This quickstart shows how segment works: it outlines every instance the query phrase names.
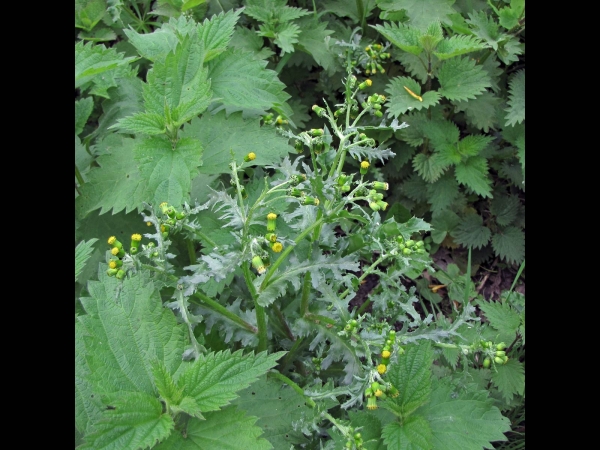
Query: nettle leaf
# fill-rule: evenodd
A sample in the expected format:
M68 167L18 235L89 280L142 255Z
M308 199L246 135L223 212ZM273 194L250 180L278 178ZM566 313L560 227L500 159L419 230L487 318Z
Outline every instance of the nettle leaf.
M492 238L492 246L495 252L505 261L510 264L519 264L524 260L525 246L525 237L524 233L521 229L514 226L510 226L496 233Z
M281 55L294 52L294 44L298 42L298 36L300 32L300 27L293 23L287 23L280 26L278 31L275 33L275 37L273 41L274 44L281 48Z
M120 119L143 111L143 106L142 81L137 77L131 77L127 78L122 78L118 80L118 86L110 91L111 98L103 101L102 106L103 113L98 120L98 126L92 134L97 140L101 140L105 138L108 133L108 128L115 124Z
M251 53L237 49L229 49L208 63L208 67L214 96L219 99L214 101L219 105L213 110L213 114L225 108L228 115L236 111L242 111L247 115L263 115L271 108L282 110L288 117L292 114L289 106L285 103L291 96L284 91L285 85L278 79L276 71L266 69L267 61L253 59Z
M502 364L496 365L496 371L492 371L492 382L499 390L504 398L508 401L512 400L515 395L523 395L525 387L525 377L523 364L516 359L510 357L506 364Z
M254 424L258 418L250 416L234 407L229 407L218 411L207 413L204 420L192 418L188 421L185 432L185 437L180 433L174 433L166 440L153 449L158 450L187 450L212 449L216 446L220 450L269 450L273 448L269 441L260 436L264 431Z
M460 35L455 35L440 42L436 47L433 53L440 60L450 59L451 58L486 48L485 44L480 40L474 36Z
M308 440L300 430L304 424L309 425L318 414L318 410L308 407L304 396L300 395L286 384L271 378L261 378L243 391L239 392L239 398L231 403L239 408L259 418L256 424L264 430L263 438L267 439L275 449L284 449L294 445L308 444Z
M483 93L487 87L491 87L491 81L489 76L481 65L476 65L475 61L468 58L453 58L445 62L441 67L439 71L438 77L440 84L440 88L438 92L442 95L451 100L462 100L473 99L479 94Z
M278 163L293 150L287 139L279 135L273 128L260 126L260 119L244 119L241 113L236 113L226 117L225 111L214 115L205 114L200 118L193 119L190 124L184 126L182 136L197 138L202 144L204 151L202 156L204 164L199 168L200 173L213 174L230 172L229 164L232 157L239 162L250 152L254 152L257 158L249 164L261 166Z
M510 343L514 340L520 325L521 321L519 313L506 302L490 302L480 301L478 306L482 310L490 324L490 326L499 332L497 341L500 342Z
M426 182L431 183L436 182L449 166L449 163L442 158L439 153L435 153L428 155L419 152L413 159L413 167L417 172Z
M458 146L458 152L463 156L469 157L476 156L480 153L490 144L493 139L493 136L480 135L476 135L472 134L474 135L469 135L459 141Z
M421 178L418 174L414 173L408 177L408 179L403 182L401 186L401 190L406 196L415 201L418 202L427 200L427 187L428 183Z
M81 195L78 199L81 205L81 209L87 213L96 209L100 208L100 215L112 209L114 214L123 210L127 213L135 209L141 210L143 201L147 200L146 193L146 184L139 171L134 156L134 147L137 141L115 134L109 135L96 146L97 150L102 153L95 161L100 167L92 169L87 175L88 181L80 187Z
M180 138L174 148L170 140L163 136L157 136L145 139L137 144L135 148L135 159L138 163L140 173L147 184L146 192L157 204L165 201L176 207L188 200L192 179L197 173L197 166L201 164L202 146L199 140L191 138Z
M506 125L511 126L517 123L521 123L525 118L525 69L519 71L513 76L509 82L509 97L508 102L509 108L505 109L508 113L506 116Z
M421 34L418 30L401 23L385 23L382 25L368 25L375 29L383 36L394 45L399 48L414 55L419 55L423 50L419 41Z
M331 12L339 17L349 17L355 22L360 22L361 13L359 13L356 1L352 0L327 0L322 2L323 4L323 9ZM376 3L377 0L363 0L364 16L368 17L373 9L377 6Z
M102 18L106 11L106 0L75 0L75 27L90 31Z
M414 109L418 110L432 106L438 103L441 97L436 91L429 91L421 96L421 87L414 79L407 77L396 77L388 84L385 91L391 96L387 99L389 113L396 117L396 118L407 111ZM413 93L420 97L422 101L409 94L406 88L410 89Z
M204 44L205 52L204 63L211 60L226 50L233 34L235 26L244 8L240 8L236 10L232 9L226 12L222 12L217 15L213 15L210 19L205 19L202 23L198 25L198 32Z
M408 221L401 223L396 224L398 228L399 233L403 235L407 240L415 233L425 232L431 230L430 224L419 218L412 216ZM392 220L388 219L385 223L393 223L393 218Z
M84 268L86 263L89 259L93 250L93 244L99 239L93 238L85 242L82 240L75 248L75 280L76 282L79 275L80 275Z
M429 120L427 116L427 112L417 112L403 117L405 121L409 126L399 132L399 137L413 147L418 147L423 143L425 138L424 127Z
M104 408L98 396L94 394L93 385L88 378L90 370L86 362L86 355L85 350L84 337L87 331L81 323L76 322L75 329L75 421L76 429L85 435L93 429L93 425L101 419Z
M449 171L441 177L434 183L427 185L427 200L431 205L432 211L441 211L450 206L457 197L459 192L459 186L454 178L453 173Z
M419 415L413 415L404 420L402 424L398 422L391 422L384 427L381 435L388 450L427 450L432 448L433 440L433 435L429 424L426 419Z
M498 24L492 17L487 15L485 11L479 10L481 11L474 11L468 14L469 18L466 22L470 24L472 32L488 44L493 49L497 51L499 42L505 38L506 34L500 31Z
M75 101L75 135L79 135L82 131L92 111L94 103L92 97L86 97Z
M461 222L460 217L454 212L450 210L445 210L440 213L433 216L431 222L432 229L431 235L433 242L437 244L441 244L449 233L451 233Z
M502 226L506 226L513 222L519 211L520 202L518 196L511 196L505 195L503 196L497 196L490 202L490 211L496 218L497 223Z
M473 190L474 192L483 197L492 197L491 188L491 181L488 175L488 166L487 159L481 156L473 156L460 163L455 166L455 174L457 181Z
M431 366L433 363L433 350L432 352L430 341L420 341L418 345L412 345L408 346L404 355L397 360L396 364L390 364L388 372L388 378L392 385L398 389L401 394L395 398L388 398L388 402L396 404L400 409L402 417L406 417L426 402L427 402L431 393Z
M423 31L428 28L432 22L441 22L449 25L452 23L448 16L456 12L451 5L455 2L452 0L430 0L426 1L418 0L395 0L394 5L395 9L405 9L406 13L409 18L409 25Z
M510 430L510 422L508 418L503 416L498 408L493 406L494 400L488 397L488 391L472 392L454 388L448 381L436 380L433 386L430 402L419 411L429 424L433 435L432 449L457 450L477 450L494 448L491 442L506 441L505 433Z
M454 239L458 244L469 247L481 248L489 242L491 235L491 230L483 225L483 218L477 214L469 214L464 219L455 229L451 234Z
M458 127L451 121L444 119L434 119L424 123L422 127L423 133L429 140L434 149L439 152L442 159L448 165L460 162L460 155L458 154L457 145L460 134Z
M418 56L407 52L399 51L393 48L394 52L392 54L392 58L394 58L401 62L403 67L415 78L421 82L421 84L425 84L427 80L427 68L428 64L426 60L426 56L424 54ZM438 58L432 55L432 67L437 67ZM438 73L435 69L433 73Z
M166 23L160 28L155 30L151 33L140 34L131 29L123 29L129 41L137 50L140 55L151 61L163 61L169 52L174 52L180 40L175 33L173 27L169 27ZM171 18L172 23L176 23L176 19Z
M297 22L300 28L300 33L298 37L297 48L312 55L317 64L328 72L332 71L336 65L336 57L329 47L329 36L335 32L331 30L327 30L327 22L319 22L315 17L311 16L302 18Z
M177 386L167 367L160 361L151 361L151 366L154 383L157 389L159 396L170 405L176 405L180 403L183 397L183 389Z
M502 8L497 11L500 25L504 27L505 29L510 30L518 25L519 19L523 13L525 1L523 0L511 0L511 7L506 7Z
M473 126L486 132L488 132L490 128L494 129L498 123L497 118L498 108L501 104L501 99L497 97L491 92L485 91L474 99L466 101L455 101L455 112L464 111L468 123Z
M119 128L137 134L159 135L166 133L166 120L164 116L156 113L138 113L119 120Z
M133 57L124 58L124 53L119 53L113 48L106 48L103 44L97 45L90 43L84 44L82 40L75 44L75 88L80 88L82 92L93 85L90 94L98 95L106 98L110 98L107 92L110 87L117 86L115 78L122 77L127 77L131 72L128 67L130 63L139 58Z
M192 397L196 402L202 412L215 411L228 404L237 396L236 392L245 388L276 365L276 361L283 356L286 352L278 352L267 355L266 351L256 355L252 353L245 355L239 350L233 353L228 350L199 356L181 375L177 380L178 386L183 387L184 395Z
M267 47L263 47L264 43L264 39L252 30L244 27L238 26L232 36L230 43L231 46L240 50L251 53L253 55L253 59L266 59L275 54L273 51Z
M174 421L168 412L163 413L163 406L158 399L144 392L124 392L105 397L111 408L104 411L102 420L96 426L95 431L85 437L86 443L78 448L82 449L93 449L118 450L126 448L135 449L142 449L153 446L170 435L174 427Z

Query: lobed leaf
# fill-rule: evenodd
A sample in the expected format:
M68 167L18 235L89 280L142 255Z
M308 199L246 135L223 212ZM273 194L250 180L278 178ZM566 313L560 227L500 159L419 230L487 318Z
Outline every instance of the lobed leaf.
M491 87L491 79L481 65L476 65L475 61L467 58L462 58L458 57L446 61L441 67L438 76L441 88L437 91L442 95L451 100L462 100L473 99L479 94L483 93L487 87Z
M78 245L75 248L75 280L76 282L79 275L80 275L84 268L86 263L90 257L90 255L93 250L93 244L99 239L93 238L87 241L80 241Z

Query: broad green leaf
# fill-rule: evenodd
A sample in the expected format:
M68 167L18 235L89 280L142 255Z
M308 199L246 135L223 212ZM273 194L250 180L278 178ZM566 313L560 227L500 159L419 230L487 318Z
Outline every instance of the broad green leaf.
M104 42L116 40L117 36L113 30L109 28L100 26L101 27L97 27L91 31L83 31L79 32L77 38L85 41L98 42Z
M433 438L431 429L426 419L419 415L409 417L401 424L398 422L392 422L388 424L383 428L382 437L387 447L387 450L428 450L432 448Z
M492 238L492 246L495 252L505 261L510 264L519 264L523 261L525 252L525 237L524 232L519 228L514 226L510 226L496 233Z
M300 32L300 27L293 23L286 23L278 27L279 29L274 35L273 43L278 46L281 50L280 54L283 55L286 53L294 53L294 44L298 42L298 36ZM268 37L270 34L260 34Z
M473 190L474 192L483 197L492 197L491 190L491 181L488 175L488 167L487 160L481 156L473 156L475 157L470 157L465 161L463 161L455 166L455 174L457 181Z
M511 6L509 7L502 8L498 10L499 22L505 29L510 30L518 25L520 19L524 11L525 0L511 0Z
M80 241L78 245L75 248L75 280L76 282L79 275L80 275L84 268L86 263L90 257L91 252L92 254L94 243L99 239L93 238L87 241Z
M427 155L423 153L418 153L413 160L413 167L422 178L428 183L432 183L438 180L440 176L444 173L449 166L449 163L443 159L438 153Z
M303 18L298 21L300 32L297 45L299 49L311 54L319 66L323 67L326 71L330 72L336 67L336 56L329 47L329 40L328 36L335 32L327 29L327 23L318 21L312 16Z
M278 352L268 355L265 351L256 355L252 353L243 356L242 350L232 353L228 350L202 355L193 362L181 375L177 380L177 385L184 388L184 395L194 398L202 412L215 411L228 404L237 396L236 392L245 388L276 365L276 361L283 356L285 352Z
M136 275L119 280L107 276L105 272L107 265L101 264L99 271L99 281L90 281L87 286L91 296L79 299L87 314L76 317L85 330L84 336L86 359L89 369L89 379L96 393L142 392L152 396L157 394L150 361L155 360L161 361L171 373L175 373L182 363L182 355L184 348L184 332L171 311L164 308L158 291L151 280L148 273L139 270Z
M439 60L444 60L479 50L484 49L486 46L478 39L473 36L459 35L455 35L443 40L437 45L433 54L439 58Z
M382 25L370 25L394 45L399 48L414 55L419 55L423 50L419 41L421 34L418 30L401 23L385 23Z
M442 159L446 164L455 164L460 162L460 155L458 154L457 145L460 134L458 127L451 121L444 119L434 119L424 123L422 127L424 134L429 140L434 149L444 156Z
M454 0L395 0L393 3L395 9L405 9L406 13L409 18L408 24L420 30L425 30L433 22L441 22L450 25L451 21L448 16L456 12L452 7Z
M120 78L117 87L110 90L110 99L103 100L102 105L103 112L98 121L98 126L92 134L97 140L103 140L108 132L108 128L115 124L118 120L142 111L143 110L142 81L138 77Z
M460 217L457 214L450 210L446 210L434 216L431 221L432 230L431 235L433 242L437 244L441 244L449 233L451 233L458 225L461 221Z
M483 225L483 220L481 216L477 214L469 214L464 219L455 229L451 234L457 243L469 247L480 248L484 246L489 242L491 234L490 229Z
M494 129L498 123L497 120L498 108L502 101L491 92L485 91L474 99L466 101L455 101L455 111L464 111L468 123L477 128L487 133L490 128Z
M400 233L408 239L414 233L419 233L423 231L431 231L431 226L426 222L422 219L414 216L407 221L403 223L398 223L398 228Z
M151 33L140 34L131 29L125 29L123 30L127 37L129 42L135 47L140 55L151 61L163 61L169 52L174 52L179 42L179 40L173 29L165 25Z
M350 17L354 22L359 23L363 13L359 13L357 3L355 0L327 0L322 2L322 8L331 12L339 17ZM362 5L364 9L364 16L368 17L376 6L376 0L363 0Z
M81 449L106 450L141 449L153 446L170 435L174 427L174 421L168 412L163 413L163 406L158 399L144 392L125 392L107 396L111 408L104 411L102 420L97 424L94 432L86 436L84 445L77 448Z
M140 142L135 148L135 159L138 163L140 173L146 184L146 197L157 203L165 201L176 207L189 199L192 178L198 173L197 168L201 163L201 159L203 148L199 140L192 138L180 138L174 148L171 143L166 137L159 136L148 138Z
M158 135L166 133L166 121L164 116L156 113L138 113L119 120L119 128L137 134Z
M510 357L506 364L496 364L496 371L492 371L492 382L499 390L504 398L509 401L516 395L524 395L525 385L524 365L516 359Z
M106 0L75 0L75 27L90 31L102 18L106 10Z
M204 44L205 52L204 63L211 60L226 50L233 34L235 26L239 18L243 8L235 10L230 10L214 16L198 25L198 32Z
M161 361L151 361L151 371L152 369L153 380L159 395L169 406L178 405L181 401L183 397L183 389L177 386L167 368Z
M491 86L491 81L486 71L484 71L481 65L476 65L475 61L468 58L462 58L458 57L446 61L439 70L438 78L441 86L438 92L442 95L451 100L459 100L474 99L479 94L485 91L485 88Z
M419 147L424 141L425 135L424 130L425 124L430 121L427 116L427 112L417 112L403 117L403 119L409 126L399 131L396 136L405 141L412 147Z
M399 357L396 364L390 364L388 372L388 378L392 385L398 389L400 393L399 397L387 399L400 407L403 418L405 418L427 401L431 393L431 366L433 362L433 353L429 340L419 344L411 345L407 347L405 354Z
M514 340L520 325L520 318L519 313L515 310L506 302L492 302L480 301L479 306L492 327L500 333L497 338L497 342L504 342L508 344Z
M306 407L306 399L285 384L272 378L263 377L244 390L239 393L239 397L231 403L241 410L258 417L256 424L264 430L263 438L267 439L275 449L285 449L293 445L307 444L309 440L293 425L300 422L309 423L318 414L318 410Z
M519 71L513 76L509 82L509 96L508 103L509 107L504 111L507 111L506 120L506 125L511 126L517 123L523 122L525 118L525 69Z
M146 193L146 184L137 168L137 164L134 159L134 148L136 141L112 133L96 146L102 153L96 160L99 167L92 169L87 176L88 180L80 189L82 194L78 199L78 208L82 217L91 211L100 208L100 215L112 209L114 214L123 210L127 213L135 209L141 210L142 202L148 200Z
M470 157L479 155L489 144L493 139L491 136L480 135L476 135L472 134L467 136L463 139L459 141L458 145L458 149L459 153L463 156Z
M381 431L381 422L371 411L355 411L349 410L348 414L352 426L356 429L362 427L360 430L361 436L363 443L363 448L366 450L384 450L385 447L381 439L382 436Z
M388 84L385 91L391 96L387 99L389 113L397 117L406 112L413 109L418 110L432 106L438 103L440 99L440 95L435 91L428 91L421 96L421 87L414 79L407 77L396 77ZM409 93L406 89L407 88L422 99L420 100Z
M431 205L432 211L439 212L449 207L459 194L459 186L450 170L434 183L427 185L427 200Z
M251 53L236 49L229 49L208 63L210 80L211 79L213 94L219 105L213 113L225 108L228 115L236 111L243 111L247 114L256 115L264 115L270 108L278 108L291 114L291 109L284 103L291 97L283 90L285 86L277 77L277 72L265 68L268 61L256 60L252 59Z
M263 47L264 43L264 39L252 30L244 27L238 26L232 36L230 43L231 46L248 54L252 54L252 59L266 59L274 55L273 51L267 47Z
M472 392L458 389L443 381L438 381L434 384L430 402L422 408L419 412L429 424L433 437L432 448L442 450L477 450L494 448L490 442L506 441L507 439L504 433L510 430L510 422L508 418L503 416L498 408L493 405L493 400L489 398L487 391Z
M259 119L244 119L240 113L233 114L226 118L224 111L215 115L205 114L200 119L195 119L188 125L184 126L182 136L196 138L201 142L204 149L203 156L203 165L199 168L200 173L208 174L229 173L229 164L232 157L231 152L238 163L242 161L244 156L251 152L256 153L256 159L252 161L250 165L257 165L261 166L279 163L293 148L287 143L287 139L277 134L273 128L261 127Z
M500 45L496 54L501 61L508 66L514 62L517 62L519 59L518 55L524 54L525 48L524 43L514 36L509 39L503 41Z
M417 173L413 173L409 178L402 183L401 188L401 192L411 199L418 202L427 200L427 192L426 190L428 183L421 178Z
M89 368L85 360L85 348L84 341L85 329L81 324L76 322L75 328L75 428L85 435L93 429L93 425L101 418L103 407L98 396L94 395L93 387L92 383L88 380Z
M443 31L441 26L438 21L433 21L424 31L422 35L420 36L419 41L422 47L423 47L427 54L431 54L436 47L443 39Z
M93 84L90 94L95 94L109 99L107 91L110 87L117 86L116 77L126 77L130 72L127 67L131 62L138 58L132 57L124 58L123 53L117 53L114 48L106 48L103 44L97 45L90 43L84 44L82 40L75 44L75 88L79 88L83 91L87 89Z
M255 425L256 417L249 416L233 407L229 407L205 415L206 420L190 419L185 430L185 438L180 432L172 433L170 437L154 448L156 450L196 450L203 449L210 450L214 449L223 450L269 450L273 448L269 441L260 436L264 431Z
M184 0L182 4L181 12L182 11L183 12L189 10L206 2L206 0Z
M518 196L501 195L495 197L490 204L490 211L495 217L498 224L502 226L510 225L516 217L519 211L520 202Z
M398 60L407 71L423 85L427 82L428 75L427 70L428 63L426 61L426 56L423 54L418 56L408 52L400 51L394 51L392 57ZM438 58L432 55L432 67L437 67ZM433 68L435 76L437 76L437 70Z
M196 33L184 37L174 52L168 54L163 62L157 61L147 75L147 83L143 88L146 112L167 116L170 115L176 128L203 112L207 107L211 99L210 82L207 78L207 70L202 67L205 52L203 44Z
M92 97L86 97L75 101L75 135L79 135L82 131L92 111L94 103Z
M498 25L492 17L487 15L485 11L469 12L469 19L465 21L470 24L472 30L475 35L484 41L494 50L498 50L498 44L506 37L505 33L501 32Z

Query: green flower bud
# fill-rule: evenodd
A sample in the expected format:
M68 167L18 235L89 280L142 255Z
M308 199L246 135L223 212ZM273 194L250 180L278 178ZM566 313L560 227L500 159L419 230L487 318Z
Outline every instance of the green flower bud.
M415 245L415 241L413 240L407 240L405 244L406 246L410 248L411 247Z
M295 149L298 153L302 153L303 151L303 145L302 141L298 140L296 140L295 143Z
M403 254L408 256L408 255L412 254L412 250L408 248L405 248L402 250Z
M136 249L139 247L142 237L141 235L136 233L131 236L131 243L130 250Z
M485 368L489 368L491 363L491 359L488 357L486 357L483 362L483 367Z
M277 235L274 233L267 233L265 236L265 237L268 241L273 243L277 241Z
M371 388L374 392L375 391L380 388L380 384L378 382L374 382L371 384Z
M123 263L122 260L118 259L111 259L108 264L110 269L117 269L121 267L122 267Z
M372 80L371 82L370 78L359 84L359 89L363 90L372 85Z
M169 234L168 232L165 232L161 233L161 234L163 238L164 239L168 238Z
M117 274L118 270L119 269L114 268L114 269L109 268L106 272L109 277L115 276Z
M378 206L379 206L381 210L385 211L388 205L388 203L384 201L380 200L377 200L376 202Z
M116 274L116 278L120 280L122 280L125 276L126 272L124 270L120 269L119 269Z
M324 130L322 129L311 129L310 131L309 129L309 134L316 137L321 136L323 136L324 132Z
M311 205L318 206L320 202L318 198L308 197L310 196L305 196L302 201L301 203L304 205Z
M397 388L391 385L390 385L387 391L387 395L393 398L397 397L399 396L399 392Z
M498 356L497 355L494 359L494 361L498 364L504 364L504 359Z
M171 206L170 206L166 209L166 213L170 218L174 218L176 214L176 213L175 209Z
M369 206L373 211L379 211L380 207L376 202L371 202L370 201Z
M302 197L304 194L301 190L294 187L290 187L287 191L287 194L290 196L298 198Z
M374 189L381 190L388 190L389 188L389 184L386 182L375 181L371 183L371 184Z
M343 185L345 186L341 186L340 190L343 192L349 192L351 190L351 186L349 185Z
M181 212L177 212L176 214L176 218L177 220L181 220L185 218L186 217L186 213L182 211Z
M505 351L496 351L494 356L503 357L506 355Z
M130 250L130 254L132 255L137 254L138 250L138 248L136 247L131 247Z
M276 221L277 215L273 213L269 213L267 216L267 231L270 232L274 232L276 228Z
M251 261L252 265L257 271L259 275L264 273L266 270L263 262L260 256L254 256Z
M313 105L312 108L312 110L316 113L318 117L322 117L324 116L326 112L324 108L320 107L317 105Z
M367 409L372 410L374 410L378 408L377 404L376 403L376 397L374 396L369 396L367 402Z
M169 206L167 202L161 202L159 206L163 214L167 214L167 209L168 211Z
M108 244L119 249L122 249L122 243L119 243L121 242L117 240L115 236L111 236L108 240Z
M508 346L503 342L501 342L496 345L497 350L503 350Z
M364 175L368 172L369 165L370 166L369 162L365 160L360 163L360 172L363 176Z
M375 116L379 118L381 118L383 115L382 111L376 110L374 113Z

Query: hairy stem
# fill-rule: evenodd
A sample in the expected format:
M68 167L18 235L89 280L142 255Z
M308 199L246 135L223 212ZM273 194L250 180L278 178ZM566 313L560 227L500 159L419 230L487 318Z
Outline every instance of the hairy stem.
M79 186L82 186L85 182L78 168L77 164L75 164L75 175L79 184Z
M283 314L279 307L278 308L277 304L273 303L272 308L284 329L287 336L291 341L295 341L296 339L293 334L287 323Z
M187 238L185 240L188 252L190 263L192 265L196 264L197 261L195 247L194 248L194 243L191 239Z
M287 384L295 391L301 396L305 397L306 404L312 408L316 407L316 403L309 397L304 394L304 392L300 386L293 381L287 377L276 371L270 370L267 375L273 377Z
M251 278L248 263L249 262L245 261L242 264L242 268L245 280L251 295L255 307L255 311L258 328L258 334L259 342L256 350L259 352L267 350L267 332L266 317L264 307L260 305L257 300L258 296L254 285Z
M310 272L306 271L304 277L302 291L301 303L300 310L300 315L303 316L308 312L309 300L309 296L311 285L311 277Z

